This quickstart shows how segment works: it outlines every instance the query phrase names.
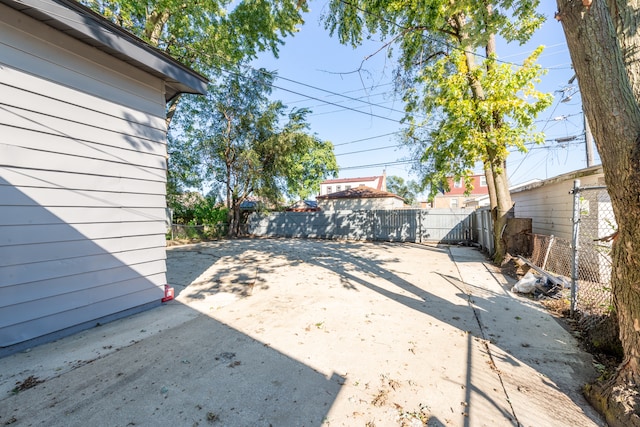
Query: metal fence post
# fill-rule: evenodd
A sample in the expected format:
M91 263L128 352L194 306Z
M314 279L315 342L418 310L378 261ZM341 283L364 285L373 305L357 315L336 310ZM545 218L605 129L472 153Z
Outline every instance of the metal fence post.
M547 247L542 264L541 268L544 270L546 267L549 255L553 245L555 239L555 235L551 235Z
M573 195L573 216L572 221L573 225L572 238L572 267L571 290L571 296L570 313L573 317L576 308L577 296L578 268L578 255L579 235L580 215L581 217L580 206L580 180L576 179L574 182L574 186L571 192Z

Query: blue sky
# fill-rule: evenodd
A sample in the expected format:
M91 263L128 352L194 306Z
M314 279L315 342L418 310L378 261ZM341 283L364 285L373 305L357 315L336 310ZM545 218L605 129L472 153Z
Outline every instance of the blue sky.
M326 0L311 0L311 13L305 16L306 23L294 37L287 38L278 59L269 54L263 54L251 65L277 72L280 77L276 82L272 98L281 100L290 107L309 108L314 112L308 117L312 133L334 144L341 178L378 175L386 169L387 175L397 175L407 179L417 179L410 171L411 153L401 147L396 134L401 128L399 121L403 115L403 104L393 93L392 79L395 63L387 58L385 51L375 54L385 42L374 38L358 49L342 45L324 29L321 18L328 8ZM545 133L546 142L544 146L535 147L526 154L514 153L508 158L507 169L512 186L534 178L544 179L587 166L583 139L583 121L582 108L576 82L567 83L574 74L561 25L554 17L555 2L543 1L539 10L548 18L543 27L526 46L498 46L499 59L519 64L540 44L546 47L538 62L548 70L537 89L555 94L553 105L538 117L537 127ZM560 143L555 140L578 135L578 140Z

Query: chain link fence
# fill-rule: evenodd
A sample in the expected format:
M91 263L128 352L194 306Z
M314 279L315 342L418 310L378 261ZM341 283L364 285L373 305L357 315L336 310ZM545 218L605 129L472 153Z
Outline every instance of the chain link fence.
M611 244L617 228L610 199L605 187L589 187L579 188L579 184L574 190L574 228L572 241L547 235L534 234L531 263L546 271L565 278L567 282L571 282L572 289L564 289L563 295L571 301L572 310L578 314L584 327L589 328L612 314L612 297L610 285L611 275Z
M220 223L213 225L202 225L180 224L174 224L176 223L170 225L169 229L167 231L167 238L171 240L210 240L220 238L226 236L228 231L228 223Z
M535 234L533 236L533 246L531 258L531 262L542 269L557 275L571 278L572 254L571 242L565 239L558 238L554 236Z
M577 245L577 269L576 310L593 315L609 315L612 310L612 298L610 285L611 275L611 246L614 234L617 228L610 199L606 189L601 187L578 189L579 221Z

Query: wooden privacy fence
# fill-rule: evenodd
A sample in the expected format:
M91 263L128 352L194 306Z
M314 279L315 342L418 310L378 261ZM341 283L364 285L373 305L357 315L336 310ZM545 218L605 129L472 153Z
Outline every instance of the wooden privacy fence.
M396 210L325 211L317 212L298 212L254 213L249 216L247 229L250 235L268 237L290 237L384 241L455 243L474 241L473 211L462 209L400 209Z

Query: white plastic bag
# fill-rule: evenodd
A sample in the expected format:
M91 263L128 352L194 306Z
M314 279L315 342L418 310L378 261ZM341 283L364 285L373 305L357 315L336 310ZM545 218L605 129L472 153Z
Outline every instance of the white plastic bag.
M536 288L536 284L539 278L530 272L528 272L512 287L512 292L523 293L534 293Z

